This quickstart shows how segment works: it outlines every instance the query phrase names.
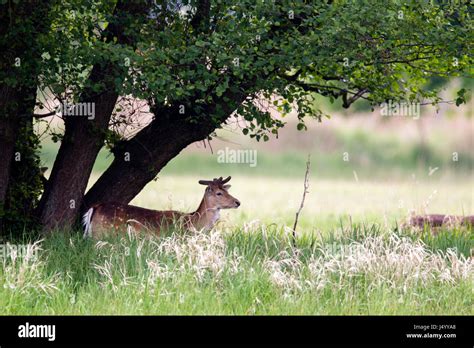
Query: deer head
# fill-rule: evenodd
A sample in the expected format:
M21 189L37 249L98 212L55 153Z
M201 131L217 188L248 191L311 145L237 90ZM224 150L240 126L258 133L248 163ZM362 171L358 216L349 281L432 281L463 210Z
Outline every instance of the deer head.
M240 201L235 198L229 194L227 190L232 186L225 184L230 181L231 177L230 176L225 179L221 178L215 178L211 181L212 180L200 180L198 184L207 185L203 199L206 205L207 209L227 209L236 208L240 206Z

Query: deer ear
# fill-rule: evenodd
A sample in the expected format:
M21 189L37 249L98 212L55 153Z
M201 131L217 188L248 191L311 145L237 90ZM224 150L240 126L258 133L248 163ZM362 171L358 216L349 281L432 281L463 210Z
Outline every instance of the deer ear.
M232 187L231 186L229 183L228 185L224 185L223 188L227 190Z

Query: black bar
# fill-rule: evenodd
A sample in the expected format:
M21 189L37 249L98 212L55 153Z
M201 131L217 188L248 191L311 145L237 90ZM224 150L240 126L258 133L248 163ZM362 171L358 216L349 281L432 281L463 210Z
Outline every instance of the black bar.
M360 344L430 346L442 345L451 347L458 346L473 347L474 339L474 325L473 317L465 316L373 316L366 317L342 316L314 316L296 317L276 316L272 317L262 316L190 316L186 317L166 316L0 316L0 347L5 348L22 345L94 344L133 344L133 346L147 344L222 344L226 343L245 344L281 344L290 345L307 343L356 345ZM31 325L55 325L55 340L50 342L47 338L18 337L21 324L25 334L26 322L31 330ZM422 337L408 338L407 334L421 334ZM450 335L451 337L438 337L433 334Z

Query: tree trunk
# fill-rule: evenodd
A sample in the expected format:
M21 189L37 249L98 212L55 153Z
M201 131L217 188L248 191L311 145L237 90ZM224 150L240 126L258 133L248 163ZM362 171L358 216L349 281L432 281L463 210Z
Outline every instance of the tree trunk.
M108 125L118 97L115 85L115 78L123 79L126 74L126 68L110 62L105 64L94 66L89 79L88 88L82 93L81 102L95 103L95 116L93 120L75 116L65 117L66 130L52 170L48 185L41 199L38 211L39 216L45 232L51 231L55 228L70 228L75 222L82 205L83 197L96 158L103 144ZM125 24L120 19L127 15L138 16L145 16L148 8L146 1L119 1L116 8L114 17L115 21L111 22L104 35L110 42L116 37L118 43L134 46L134 39L124 34L126 30ZM98 83L103 84L103 93L98 95L94 93L91 87Z
M0 5L0 49L2 53L0 57L0 170L0 220L3 220L8 199L7 194L12 183L12 163L19 131L23 125L30 123L35 108L37 79L39 60L41 52L37 46L38 37L47 31L49 27L51 1L33 1L31 2L10 2ZM27 34L22 33L23 28L21 22L36 28ZM0 229L3 229L3 221L0 221ZM34 6L34 11L30 10Z
M14 103L18 104L14 90L7 86L0 86L0 111L5 114L0 116L0 164L1 162L0 171L0 210L4 204L10 176L11 161L13 160L14 147L18 131L18 120L12 116L8 117L11 112L6 112L7 107L7 103Z
M16 121L16 140L14 148L13 159L10 168L10 177L4 206L6 215L4 221L5 232L11 236L20 236L24 233L25 228L32 233L37 225L34 212L39 200L43 186L41 179L39 147L39 140L33 129L33 113L36 101L36 86L33 85L23 91Z
M48 231L56 227L69 227L74 223L82 203L82 199L97 155L103 145L104 135L104 130L106 130L118 96L115 92L108 92L88 101L95 104L95 120L89 120L85 117L72 116L66 118L66 130L45 191L42 196L39 207L39 217L44 229ZM98 75L102 72L97 69Z
M164 166L187 146L192 143L206 138L212 131L212 129L193 124L189 124L184 121L178 122L169 119L161 122L152 122L148 129L144 129L134 138L128 142L120 151L115 153L115 157L112 163L86 195L85 202L88 207L97 203L112 202L128 203L138 194L147 183L151 181Z
M113 162L85 196L85 206L89 207L97 203L112 202L127 204L144 188L147 183L154 179L164 166L185 148L194 142L206 139L237 107L245 98L245 92L228 92L214 105L210 106L202 113L204 121L191 122L185 117L177 112L178 108L155 111L155 120L133 138L118 146L114 151L115 158Z

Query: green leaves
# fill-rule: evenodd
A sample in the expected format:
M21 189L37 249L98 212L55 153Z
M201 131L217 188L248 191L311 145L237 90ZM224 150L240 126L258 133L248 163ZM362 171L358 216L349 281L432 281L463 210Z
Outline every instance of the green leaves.
M229 86L229 80L230 79L226 78L223 83L218 85L216 88L216 95L219 97L221 97L228 88Z
M158 5L148 5L150 16L114 17L115 0L98 3L81 0L58 2L53 9L54 19L49 33L40 40L44 47L41 66L43 84L63 93L68 91L77 96L85 88L93 64L104 65L111 61L119 67L110 81L118 93L150 101L157 106L188 105L195 110L216 109L224 116L232 114L232 110L223 111L225 106L240 100L237 96L248 96L237 112L252 125L243 129L244 134L265 140L285 124L267 109L258 105L265 99L273 104L271 111L284 115L296 112L301 121L296 128L305 130L303 119L308 116L321 120L323 114L312 106L311 95L316 93L329 97L332 102L343 97L350 100L360 89L372 105L388 100L437 101L436 91L425 88L426 81L432 76L472 76L472 18L466 5L453 6L448 2L407 2L400 0L376 2L342 0L333 2L252 1L248 0L211 2L208 31L195 31L190 24L194 12L184 6L195 6L195 2L179 2L165 11ZM127 27L127 34L136 38L136 48L119 42L121 33L115 33L108 39L100 34L118 20ZM187 115L199 124L204 116L221 123L223 119L200 111ZM95 93L102 93L106 85L100 81L87 86ZM465 103L468 94L464 88L457 95L456 104Z
M465 88L461 88L457 93L457 97L455 101L456 105L457 106L462 105L460 104L466 103L466 92L467 92Z
M298 123L297 126L297 130L301 131L302 130L306 130L307 128L305 124L303 123Z
M207 45L205 41L199 40L198 39L195 43L195 47L196 46L201 48L206 46Z

